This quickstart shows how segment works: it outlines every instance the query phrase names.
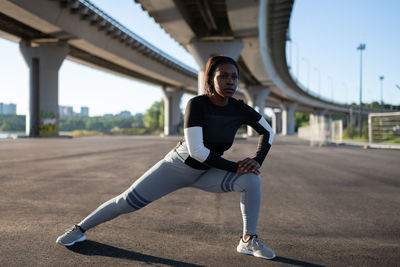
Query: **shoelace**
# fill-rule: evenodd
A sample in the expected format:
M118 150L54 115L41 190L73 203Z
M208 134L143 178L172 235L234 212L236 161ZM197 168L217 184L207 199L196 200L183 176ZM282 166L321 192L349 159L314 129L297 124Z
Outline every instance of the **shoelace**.
M253 242L256 246L255 247L262 250L264 247L264 245L256 236L253 240Z
M66 229L66 232L69 233L74 231L77 227L75 224L74 226L70 226L72 227Z

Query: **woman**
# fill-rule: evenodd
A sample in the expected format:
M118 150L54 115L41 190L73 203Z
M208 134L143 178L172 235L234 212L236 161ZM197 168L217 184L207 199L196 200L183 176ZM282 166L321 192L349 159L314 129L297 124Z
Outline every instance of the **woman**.
M86 239L85 231L125 213L133 212L160 198L165 195L183 187L194 187L210 192L241 192L241 201L240 205L243 219L243 234L237 247L238 252L268 259L275 258L275 253L260 242L257 236L257 227L261 196L259 169L269 150L273 139L273 133L271 127L259 113L241 101L232 98L237 88L238 82L238 67L235 61L228 57L216 56L210 58L207 63L204 78L206 94L192 98L188 103L185 114L184 123L184 137L173 150L168 153L165 157L144 174L128 189L120 195L106 202L100 206L80 223L68 229L66 233L59 237L56 242L63 245L69 246ZM222 154L231 147L236 133L242 124L251 125L260 135L259 144L254 157L235 162L223 158Z

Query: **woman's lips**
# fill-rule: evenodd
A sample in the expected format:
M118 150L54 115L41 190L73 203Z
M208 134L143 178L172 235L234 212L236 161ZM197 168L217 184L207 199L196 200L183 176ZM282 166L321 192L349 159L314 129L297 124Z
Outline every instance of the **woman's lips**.
M234 93L235 91L235 89L231 88L228 88L224 89L224 92L230 93Z

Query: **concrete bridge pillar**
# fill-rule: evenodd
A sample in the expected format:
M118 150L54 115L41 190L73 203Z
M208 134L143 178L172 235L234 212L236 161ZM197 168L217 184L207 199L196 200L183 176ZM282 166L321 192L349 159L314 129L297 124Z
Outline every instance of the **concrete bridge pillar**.
M273 109L272 118L272 122L271 126L275 134L283 133L282 132L282 110L280 109L275 108Z
M321 110L319 111L315 111L314 113L310 113L310 125L316 124L320 123L319 124L323 123L325 119L325 115L327 111L325 110Z
M228 41L205 41L193 40L187 47L188 51L192 54L198 64L200 68L198 75L198 95L201 95L205 93L204 88L204 73L207 61L211 56L220 55L227 56L237 60L242 52L243 46L242 42L238 40Z
M292 102L294 103L287 103L281 104L282 114L282 135L293 135L295 132L295 111L297 107L298 103Z
M69 50L67 45L42 46L34 47L30 46L29 42L23 40L20 43L20 50L30 70L30 80L29 103L28 112L26 116L26 135L31 136L57 136L59 132L58 90L58 71Z
M181 120L180 104L181 98L183 94L183 90L179 90L172 88L166 87L162 87L162 94L164 102L164 135L175 135L179 134L179 128Z
M258 106L258 111L264 118L265 116L264 111L266 99L270 93L270 89L268 88L259 88L255 89L247 88L242 88L243 91L248 105L254 108ZM249 126L247 128L247 135L250 136L255 136L255 132L253 128Z

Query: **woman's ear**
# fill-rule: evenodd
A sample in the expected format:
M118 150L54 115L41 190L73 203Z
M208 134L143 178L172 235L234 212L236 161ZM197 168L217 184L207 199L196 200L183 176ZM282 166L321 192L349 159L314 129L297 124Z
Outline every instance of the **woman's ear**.
M209 78L208 81L209 88L213 88L213 82L211 78Z

